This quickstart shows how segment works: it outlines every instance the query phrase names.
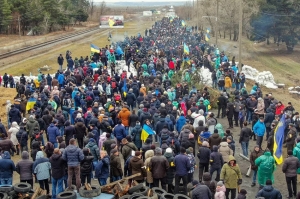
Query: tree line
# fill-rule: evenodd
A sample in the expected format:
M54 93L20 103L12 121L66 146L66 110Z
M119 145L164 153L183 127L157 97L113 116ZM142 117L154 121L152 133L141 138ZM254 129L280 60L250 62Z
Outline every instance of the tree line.
M78 22L82 22L87 21L88 17L89 8L90 4L88 0L0 0L0 33L13 34L18 34L19 30L22 36L28 33L31 29L33 34L42 34L59 30L65 30L65 27L71 23L75 24Z

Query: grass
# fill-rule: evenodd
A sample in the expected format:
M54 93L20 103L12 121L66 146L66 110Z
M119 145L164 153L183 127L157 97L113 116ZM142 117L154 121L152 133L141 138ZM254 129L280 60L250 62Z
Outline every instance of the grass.
M73 58L83 56L90 56L90 44L92 43L100 47L104 47L105 45L109 45L110 43L107 39L108 35L108 31L103 30L99 28L99 33L92 35L76 41L72 41L68 43L64 44L55 45L52 49L46 49L39 51L39 55L33 54L29 55L27 52L26 58L24 55L21 55L23 60L9 65L9 67L4 69L0 67L0 72L3 73L5 72L9 74L15 75L19 75L23 74L28 75L30 74L34 75L38 74L38 69L43 66L47 65L51 67L50 71L43 73L54 73L58 70L57 58L60 53L64 55L67 50L71 50ZM135 35L139 32L143 33L145 29L150 27L154 22L145 22L137 20L125 23L125 28L121 29L111 29L113 37L119 40L124 38L124 32L126 31L128 36ZM66 59L63 66L66 67Z

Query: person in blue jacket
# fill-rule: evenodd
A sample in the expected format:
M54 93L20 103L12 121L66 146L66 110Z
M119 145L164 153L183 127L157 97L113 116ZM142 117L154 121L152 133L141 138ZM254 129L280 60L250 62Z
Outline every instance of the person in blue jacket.
M13 172L16 170L14 162L11 159L10 153L7 151L5 151L2 156L2 159L0 159L0 179L1 185L12 185L13 176Z
M257 137L256 144L260 147L258 148L262 149L261 146L263 139L264 133L265 135L266 128L264 123L264 119L265 118L261 117L260 116L259 121L257 121L253 127L253 131L254 133Z
M185 118L183 113L182 112L176 123L176 128L177 132L181 132L182 127L186 124L186 118Z
M120 146L120 144L123 138L126 138L127 134L126 136L126 131L124 125L123 125L121 120L119 120L117 125L114 127L113 131L113 135L116 137L117 141L118 149Z
M106 185L107 184L107 180L109 175L109 171L110 159L107 153L107 151L103 150L101 150L100 154L100 158L101 158L95 167L95 177L98 178L98 179L100 186Z
M58 147L57 138L59 135L60 137L60 132L58 127L56 126L57 124L57 120L53 120L53 121L47 129L48 136L49 138L49 142L51 142L54 146L54 148L57 148Z
M59 83L60 88L64 86L64 82L65 80L64 81L64 77L65 79L64 74L63 75L61 71L59 75L58 74L58 79L57 79Z

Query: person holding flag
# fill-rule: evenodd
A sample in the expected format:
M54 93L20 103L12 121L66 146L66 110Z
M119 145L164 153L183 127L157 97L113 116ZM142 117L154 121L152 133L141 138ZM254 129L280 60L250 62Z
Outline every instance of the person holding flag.
M146 120L146 122L143 126L143 127L141 135L141 139L144 143L149 136L150 140L152 140L152 135L155 135L155 133L151 127L150 125L150 121L148 120Z

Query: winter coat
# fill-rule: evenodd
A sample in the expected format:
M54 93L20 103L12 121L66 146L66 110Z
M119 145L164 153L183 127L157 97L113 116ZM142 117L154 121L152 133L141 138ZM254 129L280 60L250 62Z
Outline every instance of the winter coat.
M110 157L110 172L111 176L115 176L115 177L119 176L121 177L123 176L123 172L121 166L121 161L119 156L112 154Z
M213 195L212 194L208 187L205 185L198 184L193 190L192 193L192 199L211 199Z
M141 167L144 167L144 163L142 159L136 156L135 156L131 158L129 164L129 170L131 170L131 174L133 175L139 173L141 173L141 175L134 178L132 179L135 180L144 180L144 175L143 175L145 170Z
M133 94L135 93L133 93L130 91L129 91L126 96L126 101L128 105L133 105L136 101L136 96Z
M156 123L155 127L155 131L158 136L162 135L161 134L161 130L163 129L164 125L166 125L165 119L166 118L162 117L158 119L160 120Z
M93 161L98 161L98 160L100 157L100 152L98 147L94 139L93 141L89 141L89 143L84 147L89 149L91 154L94 158Z
M256 198L261 197L268 199L282 199L282 195L281 195L280 191L272 187L274 186L271 185L267 185L265 186L257 193Z
M12 178L13 174L13 170L14 171L16 170L14 162L11 159L10 152L8 151L4 151L3 156L2 154L2 159L0 159L0 176L1 180L3 178Z
M78 140L79 139L83 138L86 134L86 128L83 122L77 122L75 125L75 136Z
M210 156L211 152L210 148L204 146L200 147L197 155L197 156L199 159L199 163L202 164L200 163L206 164L210 162Z
M230 189L234 189L238 187L237 180L242 178L241 172L239 167L237 163L236 165L236 162L235 158L231 155L230 154L228 161L228 163L224 164L222 168L220 178L222 182L223 179L225 187ZM230 160L234 160L235 162L233 168L231 165L230 167L229 161L232 161Z
M258 181L259 185L265 185L266 182L269 178L274 184L274 177L273 173L275 169L275 161L270 152L268 151L263 154L263 155L259 157L255 160L255 164L258 168Z
M33 161L29 159L29 153L27 151L23 151L21 156L22 158L23 159L19 161L16 166L16 171L20 176L20 180L31 180L33 178L32 175L32 171Z
M176 171L176 175L181 176L186 176L190 170L192 166L190 163L190 161L187 155L183 154L178 154L180 155L176 155L174 159L175 167Z
M219 123L217 125L216 123L215 129L219 130L218 131L219 136L220 134L221 140L223 138L225 133L224 132L223 126Z
M132 137L132 140L136 147L139 149L142 147L141 132L142 134L142 126L137 124L133 129L131 133Z
M262 98L259 98L258 101L256 109L256 113L260 115L263 115L264 113L264 111L265 107L264 102Z
M298 143L297 143L293 150L293 156L297 157L300 162L300 142ZM300 168L298 168L297 172L299 175L300 171Z
M255 164L255 160L262 155L263 155L263 151L261 150L258 151L258 152L254 150L253 150L250 155L250 157L251 169L257 171L258 168Z
M139 121L140 121L141 125L144 125L145 124L147 119L151 121L152 116L151 115L149 112L145 112L145 111L141 113Z
M118 117L122 122L123 125L127 127L129 126L129 118L131 113L130 112L127 108L121 108L123 109L119 112Z
M109 175L109 169L110 161L110 157L107 155L101 159L97 164L95 168L95 177L99 179L100 178L102 178L107 179Z
M218 133L214 133L209 137L208 142L211 150L213 150L213 146L219 146L221 142L222 139L221 138Z
M67 161L68 166L78 166L83 159L84 157L82 150L78 147L74 145L68 145L65 149L63 154L63 158L66 162Z
M178 138L181 143L183 140L188 140L189 138L189 134L193 133L188 129L183 129L180 133L179 137Z
M229 146L227 142L221 142L220 145L219 150L218 150L222 155L224 162L228 162L229 160L229 156L232 155L233 155L233 151Z
M166 177L167 179L167 184L172 184L175 176L175 170L174 157L172 153L165 153L164 155L167 159L169 164L169 168L168 168Z
M245 142L249 142L250 137L252 134L252 133L251 129L247 127L243 127L240 134L239 143Z
M199 121L203 121L203 125L205 126L205 117L203 115L199 114L198 114L194 112L194 113L191 114L191 116L194 120L193 126L194 128L198 127L199 123Z
M258 136L264 136L265 130L265 124L263 122L257 121L253 127L253 132Z
M107 154L110 154L111 148L111 144L116 144L116 141L113 139L109 139L111 138L107 139L103 142L101 150L102 150L102 148L107 151Z
M214 194L216 191L216 184L214 180L212 180L212 178L209 172L205 172L204 174L203 172L203 179L202 184L207 186L213 195L214 195Z
M80 170L81 174L86 174L86 175L90 174L93 170L93 161L94 157L92 156L85 155L83 159L80 163Z
M242 194L243 193L238 193L238 195L236 199L246 199L246 195Z
M272 122L275 118L275 115L274 114L270 108L267 108L266 111L264 122L266 127L270 127L272 123Z
M68 125L70 126L66 126L64 130L65 137L65 141L68 146L69 144L69 140L73 138L74 138L74 136L76 132L75 127L73 126Z
M59 136L60 136L60 132L57 126L55 126L52 122L49 127L47 129L47 133L49 137L49 142L54 143L52 144L57 143L57 141L56 137Z
M222 168L222 167L224 163L222 155L219 151L218 153L218 146L214 146L213 148L213 152L210 155L210 162L209 160L211 167L212 168Z
M181 132L182 127L186 124L186 118L183 116L179 116L178 120L176 122L176 128L177 132Z
M13 122L10 129L8 130L8 134L10 139L13 143L13 145L18 145L18 140L16 136L16 135L20 128L19 127L17 123L15 122Z
M139 119L137 115L135 114L131 114L129 118L129 121L130 127L135 127L137 121L139 121Z
M147 174L146 178L146 182L149 183L153 183L152 171L151 173L150 168L150 162L152 158L154 155L154 151L152 150L147 150L145 153L145 160L144 164L146 168L146 174Z
M297 157L292 156L288 156L288 158L284 160L284 162L282 168L282 172L285 173L286 177L293 177L297 176L297 169L300 168L300 163Z
M21 117L22 119L20 111L16 108L11 108L8 115L9 115L9 119L11 123L13 122L17 122L18 125L21 121Z
M122 149L121 149L124 160L126 161L131 154L132 151L138 151L137 147L133 144L135 143L129 142L122 146Z
M286 136L286 144L289 145L294 145L297 134L297 131L295 127L292 127L288 132Z
M226 109L227 113L227 117L229 118L233 118L234 114L234 104L230 102L227 104L227 111Z
M165 156L160 155L156 155L152 157L150 161L149 168L152 174L153 179L160 179L166 177L167 173L167 171L169 168L169 163Z
M232 86L232 82L230 78L230 77L227 76L227 78L226 76L224 82L225 80L225 86L223 87L227 88L231 88Z
M49 161L51 165L51 174L54 179L60 179L65 175L65 171L66 161L62 159L62 154L54 154L50 157Z
M7 138L3 140L0 140L0 146L2 149L2 151L11 151L16 152L16 150L11 140Z
M216 188L216 192L214 196L214 199L225 199L225 195L226 189L224 185L220 187L219 186Z
M117 140L120 141L127 136L126 135L126 134L124 125L120 124L119 124L115 126L113 130L113 133Z
M30 137L32 137L34 130L34 128L38 128L40 131L40 127L39 124L35 119L30 117L28 120L27 124L26 122L26 126L27 132L28 132Z
M44 155L42 151L38 151L36 155L36 159L33 165L33 172L36 176L38 180L42 180L47 179L50 177L50 173L51 165L48 158L44 158Z

